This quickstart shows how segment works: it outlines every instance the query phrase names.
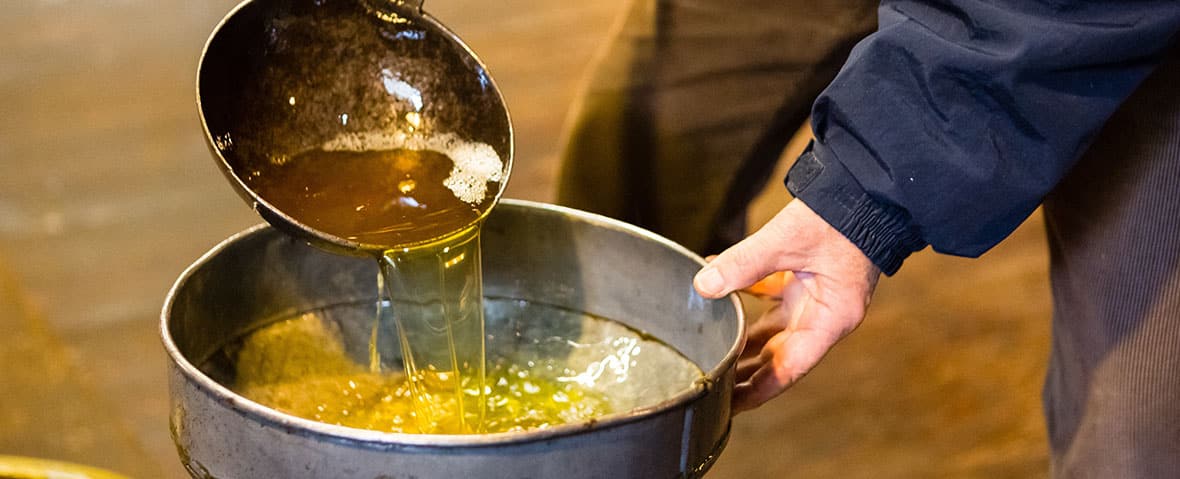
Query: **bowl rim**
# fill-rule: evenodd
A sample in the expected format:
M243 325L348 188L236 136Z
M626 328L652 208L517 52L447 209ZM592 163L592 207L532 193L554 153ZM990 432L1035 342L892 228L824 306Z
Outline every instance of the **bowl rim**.
M0 477L6 477L10 474L17 478L28 477L73 477L77 476L95 479L128 479L126 476L107 470L92 466L44 458L9 455L0 454Z

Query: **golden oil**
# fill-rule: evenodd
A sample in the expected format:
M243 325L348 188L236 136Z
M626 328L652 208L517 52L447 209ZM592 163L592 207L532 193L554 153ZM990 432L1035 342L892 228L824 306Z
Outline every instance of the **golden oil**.
M343 137L320 148L288 157L273 157L267 168L253 171L244 179L248 186L281 212L313 229L384 251L379 258L378 298L383 289L402 306L393 315L404 360L404 389L414 407L417 430L425 432L447 429L457 433L482 433L486 403L479 235L479 221L495 201L503 165L490 146L464 143L445 135L426 141L409 142L417 148L366 149L373 139ZM379 323L373 322L368 372L378 375L381 361L376 348ZM379 384L370 378L357 377L354 383ZM475 391L474 395L465 394L465 388Z
M522 357L504 358L493 362L483 396L479 395L471 375L458 382L438 371L418 371L419 377L412 382L403 371L375 372L350 356L335 325L318 313L307 313L296 318L280 321L249 334L232 348L235 359L233 389L248 399L289 414L330 424L388 432L409 433L464 434L473 432L460 420L463 401L456 401L450 390L458 383L466 398L483 397L485 402L482 432L501 432L525 430L581 421L611 413L614 409L605 395L575 381L566 381L542 368L530 368ZM415 395L429 397L435 420L422 421Z
M456 163L447 155L436 151L396 148L387 150L312 150L286 158L276 158L268 168L246 175L245 183L278 210L312 228L342 238L385 249L404 248L440 239L472 224L492 205L494 194L468 202L458 196L468 193L452 184Z

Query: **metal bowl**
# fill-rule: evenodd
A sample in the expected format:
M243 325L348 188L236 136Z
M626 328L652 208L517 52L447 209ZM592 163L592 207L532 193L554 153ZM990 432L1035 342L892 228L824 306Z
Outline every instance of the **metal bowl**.
M530 431L474 435L422 435L383 433L324 424L283 414L237 395L199 366L227 343L265 324L303 312L345 303L375 300L376 261L329 254L263 225L230 237L186 269L169 293L162 312L161 333L170 361L173 436L184 465L195 478L560 478L672 478L701 476L722 451L730 428L730 404L736 359L744 337L742 308L735 294L722 300L706 300L695 293L690 281L704 261L684 248L642 229L596 215L540 203L506 200L491 212L483 229L484 291L488 297L515 298L614 319L650 334L682 352L706 374L700 380L648 406L586 422Z

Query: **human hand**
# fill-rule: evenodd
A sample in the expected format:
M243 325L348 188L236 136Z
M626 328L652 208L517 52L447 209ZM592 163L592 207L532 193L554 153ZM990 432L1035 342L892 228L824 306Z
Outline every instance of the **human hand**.
M746 346L739 358L733 408L738 412L754 408L780 394L814 367L831 347L861 323L881 271L852 243L798 199L792 201L761 229L717 256L694 277L694 287L704 297L717 298L759 283L760 293L781 300L749 328Z

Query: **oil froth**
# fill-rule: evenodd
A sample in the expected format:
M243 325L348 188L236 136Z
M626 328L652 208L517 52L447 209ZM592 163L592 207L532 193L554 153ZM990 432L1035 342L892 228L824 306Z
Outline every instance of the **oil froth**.
M505 174L503 161L492 146L483 143L465 140L452 133L429 135L407 134L403 132L386 132L373 131L342 134L323 144L321 148L325 151L343 151L356 152L399 149L422 151L432 151L443 154L453 161L453 167L443 183L459 200L472 205L480 204L497 191L489 191L488 183L502 183Z

